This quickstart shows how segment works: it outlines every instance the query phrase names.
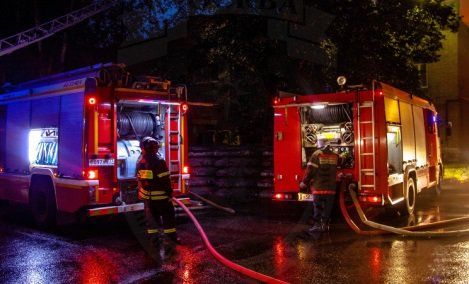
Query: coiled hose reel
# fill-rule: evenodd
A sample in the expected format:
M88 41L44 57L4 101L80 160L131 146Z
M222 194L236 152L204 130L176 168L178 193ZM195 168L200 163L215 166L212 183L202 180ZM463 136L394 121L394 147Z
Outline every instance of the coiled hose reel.
M118 131L120 138L125 139L133 138L138 139L146 136L150 136L159 139L159 132L161 129L161 124L159 116L152 113L147 112L131 111L126 112L121 112L118 118Z

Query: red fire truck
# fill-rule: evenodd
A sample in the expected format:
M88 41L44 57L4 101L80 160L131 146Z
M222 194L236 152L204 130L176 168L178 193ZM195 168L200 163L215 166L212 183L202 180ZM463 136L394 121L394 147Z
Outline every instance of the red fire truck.
M427 100L414 96L382 83L374 83L372 90L356 89L327 94L311 95L300 95L281 93L274 103L274 200L312 200L312 195L299 192L299 187L308 159L317 148L319 139L328 141L335 153L341 156L338 175L349 175L358 188L359 200L364 206L388 206L401 205L409 214L413 212L418 194L423 190L432 188L439 194L443 171L437 126L437 113L434 106Z
M145 136L152 136L161 141L160 155L165 158L171 173L172 186L176 194L184 194L188 191L187 183L189 178L187 162L188 153L186 104L185 100L186 92L184 87L171 87L169 81L162 81L154 77L131 78L123 65L109 64L101 64L76 70L21 84L0 95L0 199L29 204L35 220L40 224L49 224L55 222L57 216L84 213L90 216L142 210L144 205L137 200L136 163L140 153L139 140Z

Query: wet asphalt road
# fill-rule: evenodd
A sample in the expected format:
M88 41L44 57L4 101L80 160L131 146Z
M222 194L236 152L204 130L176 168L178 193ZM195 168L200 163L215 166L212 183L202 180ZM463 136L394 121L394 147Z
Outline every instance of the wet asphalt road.
M310 206L289 204L272 206L268 204L246 204L238 208L239 213L233 216L211 210L199 214L199 220L218 251L231 260L265 274L293 283L469 283L469 236L453 238L427 239L406 238L394 235L370 237L357 235L338 217L331 233L312 237L305 234L311 212ZM97 219L87 224L63 227L52 231L40 231L32 225L26 211L16 206L2 204L0 208L0 283L256 283L220 265L205 249L194 227L188 218L179 218L178 230L183 242L171 256L167 256L163 265L159 265L156 259L148 254L163 255L165 250L155 252L148 249L141 234L141 220L139 215ZM469 214L469 186L446 185L443 195L436 199L429 193L422 195L414 218L387 215L375 217L388 224L404 225L457 217ZM457 228L469 228L469 224Z

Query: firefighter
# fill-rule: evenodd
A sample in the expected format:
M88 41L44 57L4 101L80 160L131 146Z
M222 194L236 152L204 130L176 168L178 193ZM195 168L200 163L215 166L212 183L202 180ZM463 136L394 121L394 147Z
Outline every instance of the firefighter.
M140 144L142 152L137 164L138 196L140 200L144 201L147 226L147 232L152 242L159 245L162 241L160 237L159 225L162 223L165 239L169 239L172 243L180 243L176 233L175 222L175 212L172 200L172 189L170 179L170 173L166 164L165 160L161 158L158 154L159 145L158 141L151 137L144 137Z
M336 179L336 175L339 156L333 152L329 144L326 140L320 140L317 142L319 149L314 152L308 161L303 180L300 184L300 190L307 190L309 185L310 190L313 195L314 217L313 215L314 225L309 230L310 233L329 231L329 221L334 202L337 186Z

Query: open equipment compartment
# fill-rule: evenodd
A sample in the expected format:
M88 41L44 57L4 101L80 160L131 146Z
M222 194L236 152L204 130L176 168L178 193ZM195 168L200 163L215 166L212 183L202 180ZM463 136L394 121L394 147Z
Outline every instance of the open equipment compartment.
M305 167L309 158L318 148L318 140L328 141L334 153L340 155L341 159L340 168L354 168L354 138L353 115L352 104L312 104L305 106L301 106L299 111L300 115L301 125L302 167Z

